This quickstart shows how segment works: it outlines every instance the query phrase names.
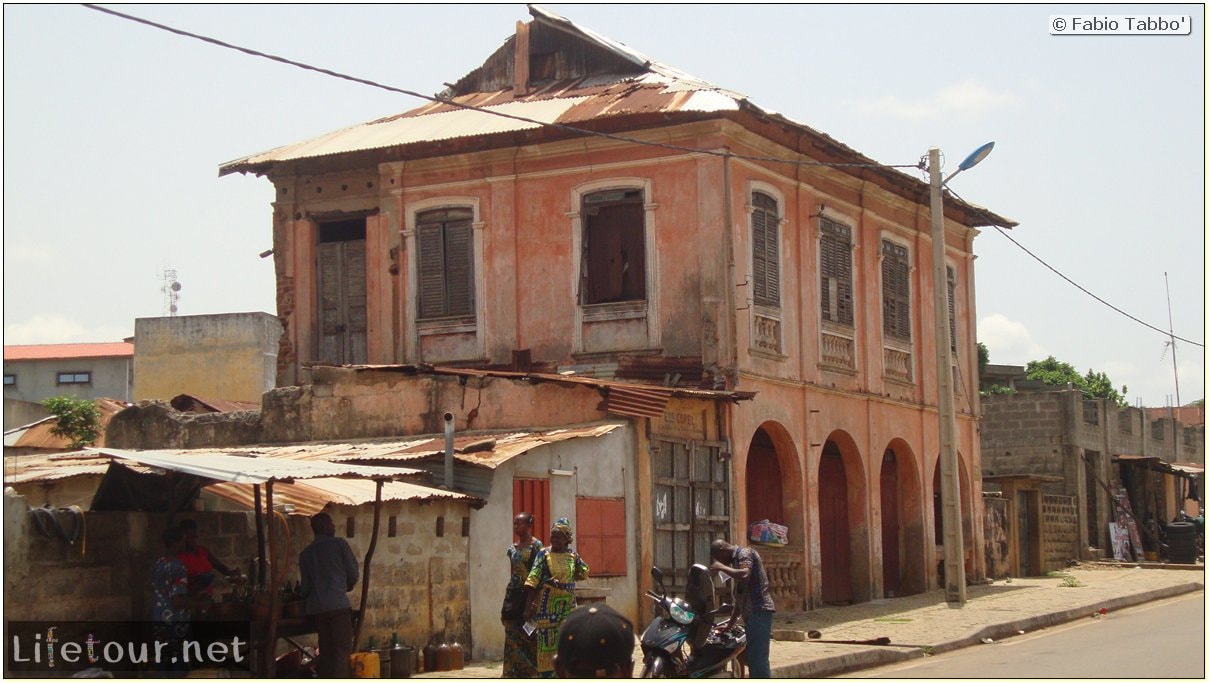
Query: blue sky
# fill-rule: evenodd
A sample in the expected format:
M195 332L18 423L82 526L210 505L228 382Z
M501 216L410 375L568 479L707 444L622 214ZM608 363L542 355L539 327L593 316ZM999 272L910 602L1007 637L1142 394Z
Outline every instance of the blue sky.
M803 122L886 164L914 163L933 145L945 151L948 173L972 148L996 140L992 156L951 184L962 197L1021 222L1011 235L1057 269L1110 303L1164 331L1169 327L1163 272L1169 273L1175 334L1203 344L1205 336L1205 175L1204 6L966 5L548 5L542 6L707 81L744 93L757 104ZM221 162L418 106L419 101L204 44L73 5L4 6L4 336L6 344L117 340L133 334L134 318L165 314L161 275L166 266L178 271L181 314L275 310L272 262L256 255L270 246L271 186L264 178L216 175ZM418 92L436 93L480 64L528 15L524 4L472 5L106 5L158 22ZM975 241L979 337L996 363L1019 364L1051 354L1085 371L1090 367L1129 387L1127 398L1161 406L1175 395L1168 339L1116 313L1066 283L990 228ZM1192 14L1190 36L1051 36L1047 24L1051 14L1120 15ZM1204 348L1177 341L1182 403L1204 397Z

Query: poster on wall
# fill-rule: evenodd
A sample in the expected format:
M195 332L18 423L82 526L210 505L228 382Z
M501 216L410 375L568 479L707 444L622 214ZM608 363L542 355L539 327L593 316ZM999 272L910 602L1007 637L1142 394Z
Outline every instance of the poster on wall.
M1108 524L1114 559L1118 560L1127 561L1130 559L1127 555L1127 549L1129 549L1131 544L1129 531L1122 524L1111 522Z

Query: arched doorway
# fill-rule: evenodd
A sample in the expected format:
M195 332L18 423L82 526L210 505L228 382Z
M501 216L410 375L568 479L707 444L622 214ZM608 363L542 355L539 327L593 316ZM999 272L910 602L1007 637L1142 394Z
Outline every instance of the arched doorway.
M922 506L920 476L914 455L908 445L900 439L895 439L883 452L879 481L880 486L882 559L882 596L897 597L925 592L927 586L927 562L925 558L924 513Z
M900 594L902 568L899 490L897 456L893 449L887 449L883 455L880 478L882 559L883 595L887 597L894 597Z
M746 481L747 523L767 519L776 523L788 525L783 504L783 476L772 439L764 429L756 429L749 447L746 472Z
M869 533L865 479L859 454L851 438L845 433L835 432L824 444L819 464L818 479L818 511L821 583L820 596L824 604L848 604L870 600L872 596Z
M773 599L779 607L793 608L803 605L807 594L805 546L807 518L803 515L805 490L797 451L787 430L780 423L769 421L757 428L750 441L743 470L746 532L751 523L766 519L788 527L788 545L780 548L768 547L760 549Z
M969 478L964 460L958 452L958 476L960 488L960 511L962 530L962 542L965 571L968 576L972 570L972 546L973 542L972 525L972 514ZM932 485L933 496L934 538L937 549L943 547L944 532L943 511L941 497L941 484L940 461L938 456L935 467ZM938 586L943 588L943 560L938 556Z

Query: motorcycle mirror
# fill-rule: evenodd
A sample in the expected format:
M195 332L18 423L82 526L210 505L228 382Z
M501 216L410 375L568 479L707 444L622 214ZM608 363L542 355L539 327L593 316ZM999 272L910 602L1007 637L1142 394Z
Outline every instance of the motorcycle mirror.
M654 581L661 590L663 589L663 573L657 566L653 566L651 570L651 574Z

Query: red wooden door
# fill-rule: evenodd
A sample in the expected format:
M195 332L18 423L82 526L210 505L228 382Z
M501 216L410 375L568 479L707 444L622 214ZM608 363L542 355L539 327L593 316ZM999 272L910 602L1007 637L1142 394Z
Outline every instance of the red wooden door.
M822 570L822 598L825 603L850 603L852 599L847 490L847 485L842 458L838 452L831 453L825 448L819 471L819 511Z
M894 451L887 451L883 459L881 474L882 551L883 557L883 587L885 597L898 596L900 589L900 552L899 501L897 464Z
M763 442L768 440L763 431L758 431L750 446L746 472L747 524L766 519L779 524L788 525L790 520L786 519L783 511L782 488L782 476L776 454L769 440L766 446Z

